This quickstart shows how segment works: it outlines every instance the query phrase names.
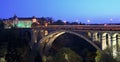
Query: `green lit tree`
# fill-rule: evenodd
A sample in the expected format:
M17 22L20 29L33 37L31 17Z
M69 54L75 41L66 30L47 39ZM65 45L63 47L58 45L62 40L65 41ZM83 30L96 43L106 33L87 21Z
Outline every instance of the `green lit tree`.
M57 52L53 58L53 62L82 62L82 57L80 56L69 48L63 48L61 49Z
M120 62L120 47L119 45L116 53L118 55L115 57L115 61L116 60L119 62Z
M103 52L97 51L96 54L97 54L96 59L95 57L96 62L117 62L109 52L108 53L109 50L108 49Z

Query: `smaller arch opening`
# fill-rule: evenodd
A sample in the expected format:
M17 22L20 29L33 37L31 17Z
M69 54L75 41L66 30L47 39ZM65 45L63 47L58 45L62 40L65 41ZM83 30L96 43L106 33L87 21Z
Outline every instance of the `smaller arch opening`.
M100 41L100 34L98 32L94 32L96 33L93 33L93 41L101 42Z
M115 42L112 44L117 45L115 46L118 53L120 51L119 49L120 48L120 34L114 34L113 41ZM114 43L115 43L115 44Z
M90 31L89 33L88 31L88 37L91 38L92 38L91 35Z
M109 47L111 47L111 38L109 33L103 33L102 38L102 50L104 50Z
M114 58L118 56L120 51L120 34L118 33L114 33L112 37L112 50L113 56Z
M100 35L101 34L97 33L97 41L101 42L100 41Z
M109 45L108 41L109 42L108 38L109 40L108 35L107 33L106 35L106 45L109 46Z
M116 46L118 52L119 46L118 39L118 35L116 35Z

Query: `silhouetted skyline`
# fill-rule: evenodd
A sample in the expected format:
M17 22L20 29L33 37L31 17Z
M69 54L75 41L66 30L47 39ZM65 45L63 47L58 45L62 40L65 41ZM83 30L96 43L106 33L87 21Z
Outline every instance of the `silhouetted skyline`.
M120 23L120 3L119 5L120 0L31 0L33 1L29 0L1 0L0 5L1 3L0 8L0 18L9 18L15 15L13 14L15 14L19 17L30 17L34 16L39 17L51 17L56 20L61 19L61 20L65 20L71 22L78 21L76 22L91 23Z

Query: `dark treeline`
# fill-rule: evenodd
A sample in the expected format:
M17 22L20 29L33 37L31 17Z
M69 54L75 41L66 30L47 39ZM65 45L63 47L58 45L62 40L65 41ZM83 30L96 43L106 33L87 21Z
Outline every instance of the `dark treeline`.
M55 20L51 17L42 17L38 18L33 16L33 18L36 18L38 23L38 24L43 25L47 24L48 25L89 25L85 23L79 22L73 21L75 22L65 21L60 19L56 20ZM103 23L105 24L97 23L92 24L94 23L89 24L90 25L105 25L103 24L112 25L120 25L120 23ZM0 19L0 27L3 27L4 25L5 24L1 21L5 21L7 19ZM33 25L36 25L36 23L33 23ZM19 19L19 18L18 17L18 19Z
M1 29L3 30L0 30L0 58L3 57L4 57L4 59L8 62L30 62L27 60L31 58L29 58L30 52L30 48L29 43L31 38L30 37L30 33L26 31L26 32L21 33L21 31L14 29L9 30L5 29Z
M4 24L1 18L0 21L0 29L3 29L4 28Z
M38 19L38 22L41 24L48 23L50 25L84 25L86 23L78 22L71 22L65 21L58 19L60 20L55 20L51 17L42 17Z
M37 18L36 16L37 21L41 24L47 23L51 25L84 25L86 23L78 22L74 22L64 21L60 19L56 20L55 20L51 17L43 17ZM0 19L0 21L5 21L7 19ZM34 16L33 15L33 17L34 17Z
M77 22L76 21L74 22L65 21L60 19L56 20L55 20L51 17L42 17L37 21L40 23L45 23L46 22L50 25L88 25L87 23ZM103 24L112 25L120 25L120 23L93 23L89 24L90 25L105 25Z

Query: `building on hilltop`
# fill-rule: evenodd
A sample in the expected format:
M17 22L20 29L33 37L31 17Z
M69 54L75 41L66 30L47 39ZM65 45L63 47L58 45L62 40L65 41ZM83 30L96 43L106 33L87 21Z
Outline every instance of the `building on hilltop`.
M7 29L14 27L19 28L31 28L32 23L34 23L41 24L39 23L38 22L39 19L34 16L32 17L17 17L15 14L14 16L8 19L5 19L4 21L6 30Z

